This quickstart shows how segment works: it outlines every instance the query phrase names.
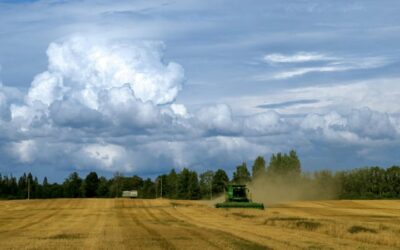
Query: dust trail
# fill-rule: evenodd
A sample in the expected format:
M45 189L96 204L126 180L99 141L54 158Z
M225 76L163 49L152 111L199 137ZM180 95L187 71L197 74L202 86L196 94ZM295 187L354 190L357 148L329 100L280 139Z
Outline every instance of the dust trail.
M320 200L333 199L337 198L338 194L337 186L333 183L319 183L312 179L300 177L294 178L293 176L289 177L269 177L265 176L254 180L248 184L253 201L262 202L267 205L270 205L292 201L307 200Z
M220 203L225 201L225 195L223 194L218 194L220 195L216 195L212 200L202 200L201 203L209 207L215 207L215 204Z

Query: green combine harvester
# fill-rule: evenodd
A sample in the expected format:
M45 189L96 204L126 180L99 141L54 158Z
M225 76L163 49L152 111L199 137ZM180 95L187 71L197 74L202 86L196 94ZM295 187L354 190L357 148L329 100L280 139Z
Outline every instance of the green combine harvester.
M264 209L264 205L262 203L258 203L252 202L251 198L248 197L250 197L248 188L244 185L234 184L229 184L231 185L227 185L225 192L225 202L219 203L218 203L214 206L217 208L247 208Z

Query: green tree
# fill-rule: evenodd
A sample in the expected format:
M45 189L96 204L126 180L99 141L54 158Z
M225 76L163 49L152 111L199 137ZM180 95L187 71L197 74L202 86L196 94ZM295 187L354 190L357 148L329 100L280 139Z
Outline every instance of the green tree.
M47 177L44 177L42 184L42 198L50 198L50 189Z
M297 155L296 151L292 150L291 150L289 154L290 167L290 171L296 175L299 175L301 172L301 163L299 157Z
M201 174L200 175L200 194L202 198L206 198L208 199L212 198L212 183L214 176L214 172L210 170L209 170Z
M167 196L169 198L175 199L178 198L178 175L175 170L176 169L172 169L168 175L166 179L166 187L168 191Z
M213 194L220 194L224 192L226 186L229 181L229 179L226 173L223 169L218 169L215 173L212 180L212 188Z
M64 181L63 185L64 191L64 197L73 198L82 197L81 184L82 186L82 180L79 176L77 172L74 172L69 175L69 177Z
M143 198L155 198L155 191L156 193L155 184L150 178L148 178L143 182L143 186L142 191L140 196Z
M124 178L123 174L117 171L117 172L114 173L111 183L110 188L110 197L119 197L122 195Z
M233 174L233 182L239 184L243 184L247 183L251 181L251 177L249 172L247 168L247 166L245 162L242 163L242 164L236 167L236 170Z
M252 176L254 180L256 178L262 176L265 174L266 164L264 158L262 156L258 156L254 162L252 168Z
M266 172L268 176L273 177L299 177L301 172L301 164L296 152L293 150L288 154L284 154L280 153L274 154L271 157L269 165Z
M140 190L142 188L143 184L143 179L140 177L136 175L135 175L130 178L130 188L133 190Z
M199 199L200 197L200 189L199 185L198 176L196 172L194 171L190 171L189 179L188 196L189 199Z
M191 175L190 171L186 168L185 168L179 173L178 178L178 198L181 199L190 199L189 192L189 187L191 176Z
M92 198L90 197L95 197L96 195L99 183L99 179L96 172L90 172L86 177L84 183L85 197Z
M98 197L102 197L104 198L109 196L109 181L103 176L99 178L99 182L98 187L96 192L97 196Z

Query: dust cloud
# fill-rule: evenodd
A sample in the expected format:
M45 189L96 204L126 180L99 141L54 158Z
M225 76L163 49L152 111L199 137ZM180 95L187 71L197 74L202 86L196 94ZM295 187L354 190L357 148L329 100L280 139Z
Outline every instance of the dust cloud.
M258 178L249 183L248 186L252 200L256 202L261 202L267 205L271 205L293 201L308 200L325 200L337 198L339 192L337 186L333 183L320 183L312 179L306 178L301 178L285 177L279 176L281 177L264 177Z

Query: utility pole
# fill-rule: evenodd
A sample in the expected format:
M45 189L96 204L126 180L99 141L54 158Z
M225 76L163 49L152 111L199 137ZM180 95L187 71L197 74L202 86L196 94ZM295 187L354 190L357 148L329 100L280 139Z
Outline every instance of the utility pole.
M163 197L163 180L161 176L161 194L160 195L162 199Z
M27 190L28 196L28 200L30 200L30 179L28 175L27 177L27 181L28 185Z
M212 200L212 178L210 181L210 200Z

